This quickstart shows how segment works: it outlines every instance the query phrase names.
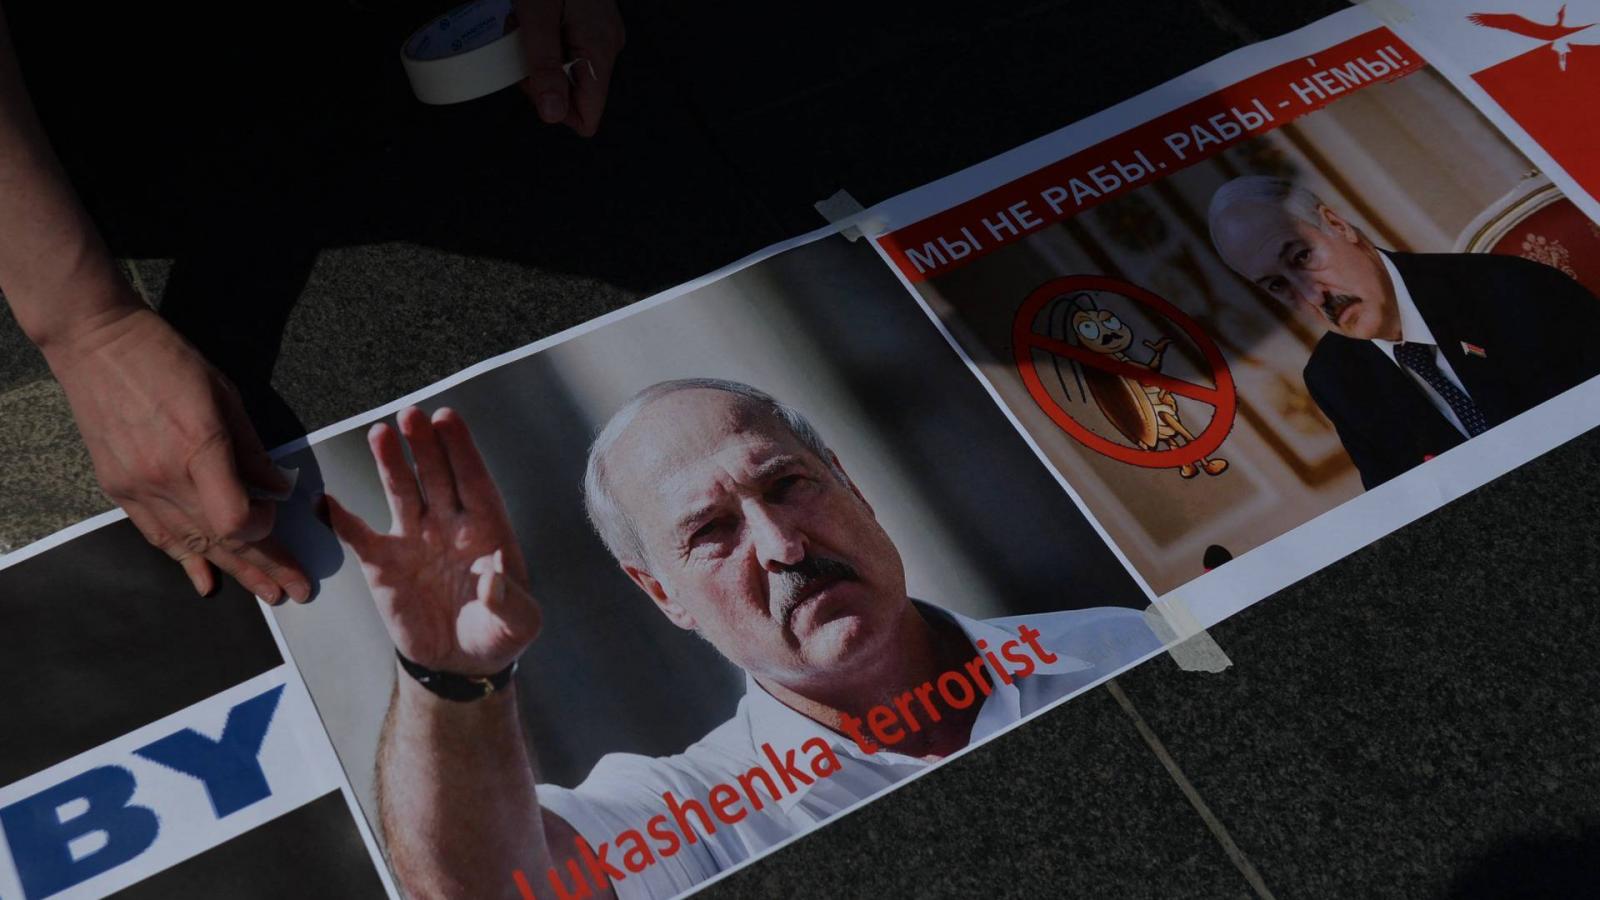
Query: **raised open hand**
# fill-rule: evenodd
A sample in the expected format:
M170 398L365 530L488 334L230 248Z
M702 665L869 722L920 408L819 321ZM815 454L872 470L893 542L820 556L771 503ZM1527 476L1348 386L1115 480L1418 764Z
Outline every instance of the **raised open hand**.
M404 656L428 668L470 676L486 676L507 667L536 638L543 618L539 606L529 593L527 571L501 497L461 415L442 407L431 418L414 406L398 414L399 432L384 422L374 425L367 436L390 506L391 526L387 534L378 532L329 496L327 512L330 526L360 562L379 611L395 645ZM404 457L401 435L411 448L415 473Z

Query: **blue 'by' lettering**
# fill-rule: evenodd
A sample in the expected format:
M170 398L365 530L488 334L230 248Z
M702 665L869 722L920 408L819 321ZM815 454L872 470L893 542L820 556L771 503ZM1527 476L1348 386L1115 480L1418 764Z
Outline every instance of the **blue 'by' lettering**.
M53 895L136 858L154 844L161 826L156 811L130 802L137 786L133 772L122 766L103 764L0 809L0 827L8 841L25 896L35 900ZM281 684L232 707L220 738L214 740L188 727L137 749L134 754L201 781L216 816L220 819L270 796L270 789L258 756L284 688Z

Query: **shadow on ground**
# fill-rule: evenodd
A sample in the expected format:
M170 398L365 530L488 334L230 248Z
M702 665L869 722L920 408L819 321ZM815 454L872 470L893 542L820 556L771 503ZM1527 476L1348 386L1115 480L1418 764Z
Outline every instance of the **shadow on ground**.
M1457 873L1448 893L1450 900L1508 900L1512 898L1563 900L1592 894L1600 879L1600 821L1586 818L1574 831L1538 831L1502 838Z

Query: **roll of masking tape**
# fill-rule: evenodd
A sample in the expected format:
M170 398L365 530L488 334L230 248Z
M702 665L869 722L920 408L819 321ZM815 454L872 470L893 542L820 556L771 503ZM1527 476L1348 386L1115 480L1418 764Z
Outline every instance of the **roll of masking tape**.
M417 99L429 104L452 104L483 96L521 81L527 73L511 0L473 0L454 9L416 31L401 47L401 61Z

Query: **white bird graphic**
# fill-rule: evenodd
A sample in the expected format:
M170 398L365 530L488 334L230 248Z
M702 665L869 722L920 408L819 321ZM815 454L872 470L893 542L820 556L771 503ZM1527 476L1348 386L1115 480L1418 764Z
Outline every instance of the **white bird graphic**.
M1584 25L1570 26L1565 24L1566 4L1559 8L1554 24L1550 24L1534 21L1516 13L1475 13L1467 16L1468 21L1479 26L1503 30L1542 41L1549 41L1558 58L1558 64L1561 71L1567 71L1567 58L1571 48L1569 38L1573 35L1593 28L1596 23L1592 22Z

